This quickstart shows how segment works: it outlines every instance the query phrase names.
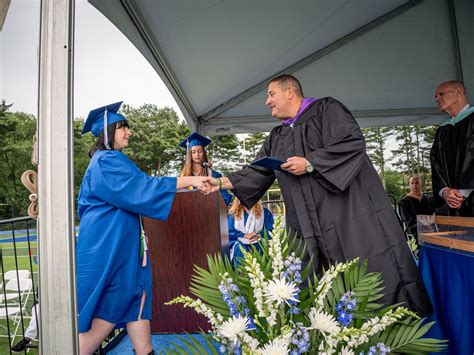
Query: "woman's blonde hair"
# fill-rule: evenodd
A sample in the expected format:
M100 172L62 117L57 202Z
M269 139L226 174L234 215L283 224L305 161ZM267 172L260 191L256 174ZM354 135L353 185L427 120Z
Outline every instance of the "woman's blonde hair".
M181 176L193 176L191 147L187 151L183 167L181 174ZM209 162L207 154L207 153L204 147L202 147L203 151L203 161L210 163ZM200 166L200 171L198 176L206 176L206 171L204 167Z
M234 199L232 205L230 209L229 214L232 214L236 220L240 220L243 216L244 207L243 205L237 197L234 197ZM262 201L258 201L252 208L251 210L253 211L256 218L260 218L262 216L263 208L261 202Z

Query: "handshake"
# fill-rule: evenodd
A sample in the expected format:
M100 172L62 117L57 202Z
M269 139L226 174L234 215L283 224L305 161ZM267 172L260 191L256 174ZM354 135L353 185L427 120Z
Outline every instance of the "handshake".
M178 177L177 189L185 188L191 186L198 189L202 193L206 195L223 189L230 189L233 187L228 178L224 177L217 178L211 177L206 177L195 176L191 177Z

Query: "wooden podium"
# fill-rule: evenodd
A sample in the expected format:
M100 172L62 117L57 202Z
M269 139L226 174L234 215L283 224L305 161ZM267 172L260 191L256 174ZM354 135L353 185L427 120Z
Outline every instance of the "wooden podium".
M196 332L210 329L206 319L189 308L185 308L181 305L164 306L164 303L180 295L188 295L194 297L188 291L194 266L195 265L207 268L207 254L225 253L228 244L227 209L220 193L204 195L195 190L177 192L167 222L148 218L144 218L144 228L147 236L153 277L152 314L151 329L152 333L184 332Z

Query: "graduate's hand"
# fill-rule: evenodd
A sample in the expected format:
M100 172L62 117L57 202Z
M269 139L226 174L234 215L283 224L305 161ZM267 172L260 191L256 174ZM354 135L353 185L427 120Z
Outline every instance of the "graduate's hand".
M178 177L177 179L177 183L176 187L177 189L181 189L186 188L192 186L196 188L201 188L204 183L204 181L205 177L201 177L197 176L196 177L192 176L188 176L184 177Z
M308 161L303 157L294 156L287 159L287 162L283 164L280 166L282 170L286 171L294 175L302 175L306 173L306 167L308 163Z
M202 187L206 185L205 180L204 182L205 177L195 176L197 177L190 177L194 180L191 181L192 186L198 189L204 188Z
M248 239L252 242L257 241L260 237L261 236L257 233L255 232L251 232L246 234L245 233L244 238Z
M215 178L211 177L204 177L204 185L202 189L200 189L201 192L206 195L210 193L211 193L215 192L219 190L219 180Z
M452 188L446 188L443 192L443 197L450 208L452 208L459 209L461 206L464 199L464 197L459 191L459 190Z

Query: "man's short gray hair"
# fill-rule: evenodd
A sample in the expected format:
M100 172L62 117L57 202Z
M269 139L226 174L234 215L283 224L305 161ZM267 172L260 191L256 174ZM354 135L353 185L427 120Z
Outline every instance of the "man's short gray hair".
M282 74L271 79L269 83L269 84L275 82L279 84L282 90L287 90L290 86L294 91L297 96L303 98L304 96L301 84L294 76L287 74Z

